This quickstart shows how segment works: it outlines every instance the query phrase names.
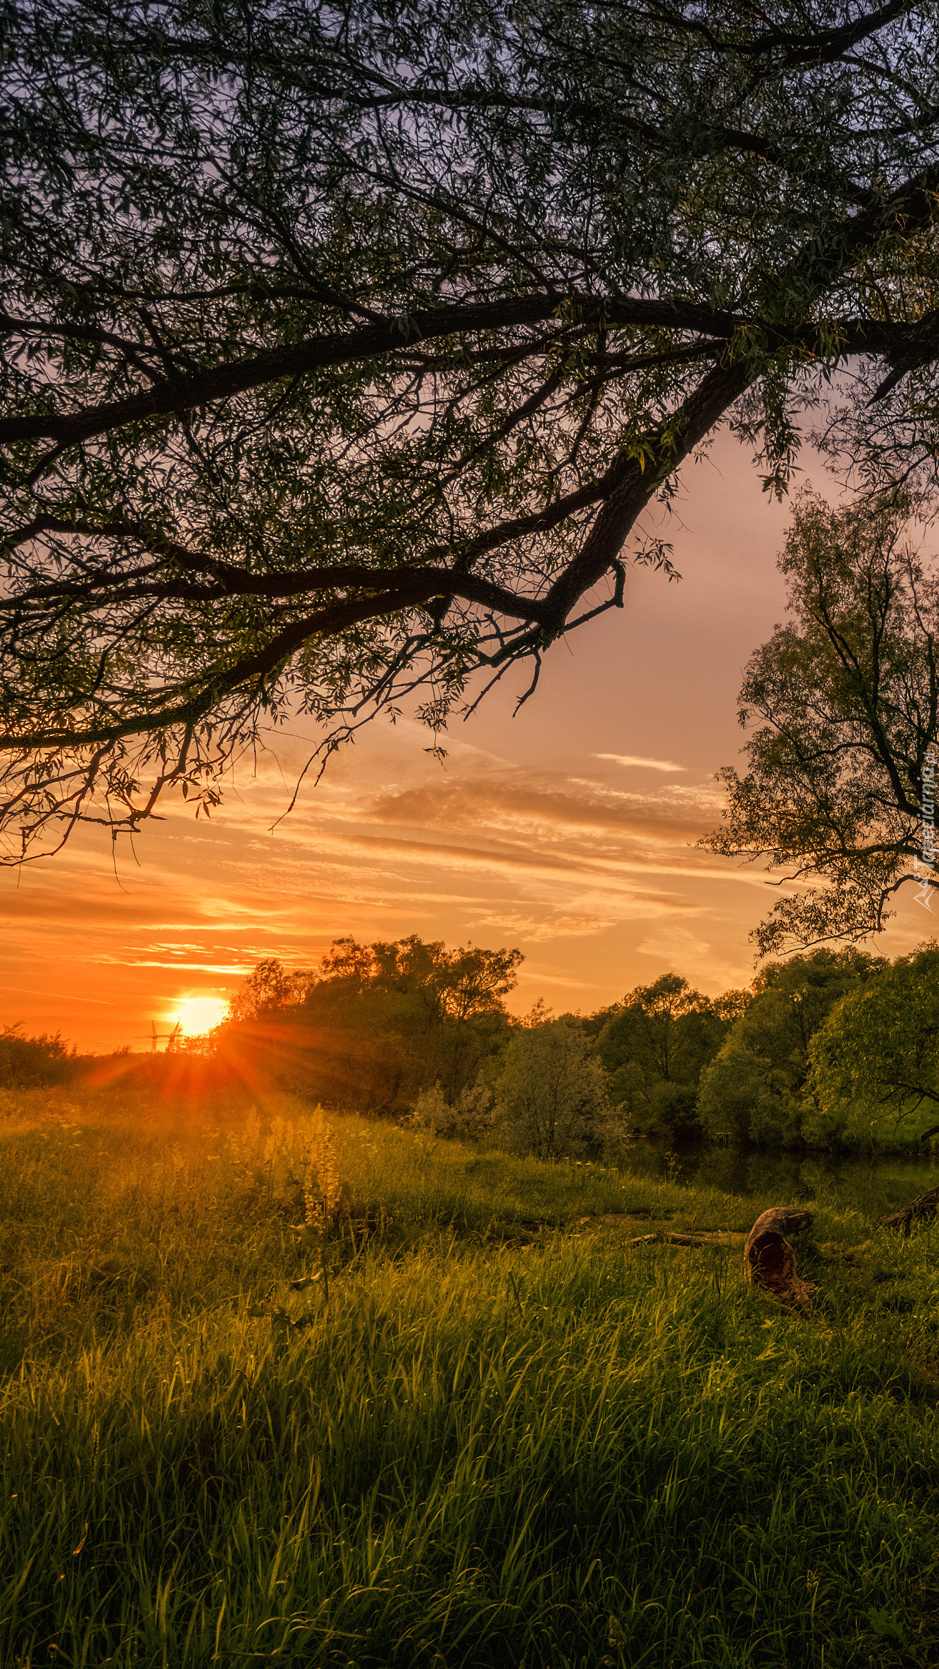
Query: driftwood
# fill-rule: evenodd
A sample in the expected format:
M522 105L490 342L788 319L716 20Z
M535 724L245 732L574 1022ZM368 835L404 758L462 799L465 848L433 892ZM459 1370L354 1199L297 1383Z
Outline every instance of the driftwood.
M811 1309L814 1288L798 1276L795 1254L788 1238L811 1226L813 1214L797 1208L775 1207L766 1211L757 1219L747 1239L744 1250L744 1267L746 1278L751 1284L767 1292L786 1307L806 1312Z
M926 1191L913 1199L908 1206L880 1220L882 1226L889 1227L907 1235L915 1223L928 1220L939 1211L939 1186Z

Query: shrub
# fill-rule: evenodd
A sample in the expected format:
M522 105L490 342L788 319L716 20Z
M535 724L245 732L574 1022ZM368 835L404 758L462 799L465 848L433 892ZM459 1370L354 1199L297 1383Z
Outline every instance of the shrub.
M23 1033L22 1024L18 1023L0 1031L0 1087L11 1089L24 1089L64 1083L70 1078L74 1069L74 1052L69 1050L59 1033L28 1036Z
M408 1121L415 1126L432 1130L436 1135L473 1140L477 1140L491 1128L493 1117L491 1091L479 1082L462 1089L454 1104L447 1100L438 1082L419 1092L413 1103Z

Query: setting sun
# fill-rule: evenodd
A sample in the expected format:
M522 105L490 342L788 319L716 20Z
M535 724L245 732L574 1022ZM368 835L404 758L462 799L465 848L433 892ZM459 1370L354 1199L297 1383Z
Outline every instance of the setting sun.
M189 1036L200 1036L209 1031L226 1018L228 1011L227 1000L207 995L191 995L180 999L173 1007L168 1017L171 1024L180 1023L183 1033Z

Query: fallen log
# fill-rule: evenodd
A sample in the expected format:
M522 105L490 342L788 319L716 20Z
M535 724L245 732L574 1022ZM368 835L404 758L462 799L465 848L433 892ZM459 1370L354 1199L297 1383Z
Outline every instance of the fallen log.
M660 1231L629 1238L626 1244L631 1246L654 1243L663 1243L686 1247L701 1247L732 1244L743 1237L738 1231L715 1230L696 1233L686 1233L667 1231Z
M912 1200L909 1205L894 1213L880 1219L880 1224L907 1235L915 1223L930 1220L939 1209L939 1185L922 1193Z
M770 1295L786 1307L807 1313L811 1308L814 1288L798 1276L796 1258L788 1238L811 1226L812 1214L799 1208L775 1207L763 1212L753 1225L744 1247L744 1270L747 1281Z

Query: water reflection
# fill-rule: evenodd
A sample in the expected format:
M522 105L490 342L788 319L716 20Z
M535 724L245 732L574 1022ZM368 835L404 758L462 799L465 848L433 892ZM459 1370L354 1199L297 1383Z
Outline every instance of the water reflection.
M919 1193L939 1183L939 1154L935 1150L924 1156L876 1156L840 1155L821 1152L767 1151L700 1145L679 1145L639 1138L630 1143L624 1168L635 1175L714 1186L727 1193L775 1204L828 1200L869 1211L872 1201L881 1202L884 1213L898 1208Z

